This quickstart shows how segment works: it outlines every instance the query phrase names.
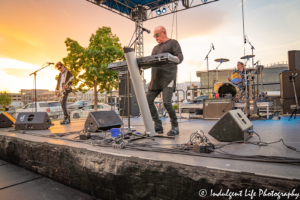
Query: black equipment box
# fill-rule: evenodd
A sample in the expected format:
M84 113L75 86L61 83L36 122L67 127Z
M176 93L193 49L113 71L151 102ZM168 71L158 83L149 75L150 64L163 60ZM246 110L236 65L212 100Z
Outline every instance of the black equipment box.
M296 103L295 98L288 98L286 99L280 99L281 110L281 114L291 114L293 111L295 107ZM298 109L297 112L297 114L300 114L300 109ZM300 102L300 98L298 98L298 105Z
M293 71L298 70L300 70L300 50L295 50L291 51L288 51L288 56L289 70Z
M280 73L280 92L281 98L295 98L295 96L293 84L292 79L291 80L292 73L297 74L295 73L299 74L295 77L295 85L297 96L300 97L300 70L296 71L285 71Z

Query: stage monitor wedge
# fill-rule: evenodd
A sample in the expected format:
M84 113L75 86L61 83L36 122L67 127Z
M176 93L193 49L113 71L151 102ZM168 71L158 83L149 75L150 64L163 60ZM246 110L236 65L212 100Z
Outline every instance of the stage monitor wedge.
M7 128L13 125L16 121L11 115L5 112L4 112L0 114L0 128Z
M253 130L253 126L252 124L245 114L239 109L235 110L231 110L229 111L218 120L216 124L212 127L208 134L210 135L217 140L223 142L244 141L248 140L251 135L250 130Z
M22 112L18 114L15 124L15 130L24 130L26 126L26 130L44 130L49 128L52 124L51 120L47 113L48 112Z
M112 128L120 128L123 123L119 116L117 115L115 111L98 111L94 112L90 112L86 120L84 127L85 127L85 131L90 132L95 132L103 130L108 130Z

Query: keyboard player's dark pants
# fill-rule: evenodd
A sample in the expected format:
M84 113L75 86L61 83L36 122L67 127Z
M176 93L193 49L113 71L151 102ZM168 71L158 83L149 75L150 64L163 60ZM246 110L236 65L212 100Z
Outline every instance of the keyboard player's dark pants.
M157 96L162 92L163 92L163 102L164 106L168 112L172 126L173 127L178 127L177 117L176 114L175 110L172 105L171 101L173 94L174 88L172 87L165 87L165 88L158 90L148 90L147 97L148 102L152 118L156 125L161 125L161 120L159 119L157 110L154 104L154 101Z

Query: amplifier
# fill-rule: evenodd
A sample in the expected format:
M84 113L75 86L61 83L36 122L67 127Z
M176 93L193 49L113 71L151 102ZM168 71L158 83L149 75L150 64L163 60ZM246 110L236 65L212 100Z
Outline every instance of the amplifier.
M222 98L220 99L204 99L203 102L203 119L220 119L227 111L232 110L233 106L233 103L231 99L228 99Z
M288 51L288 56L289 70L293 71L298 70L300 70L300 50L295 50L291 51Z
M285 71L280 73L280 91L281 98L295 98L294 90L292 80L290 77L291 77L293 72L295 74L298 73L298 74L295 78L295 85L297 96L300 97L300 70L296 71Z

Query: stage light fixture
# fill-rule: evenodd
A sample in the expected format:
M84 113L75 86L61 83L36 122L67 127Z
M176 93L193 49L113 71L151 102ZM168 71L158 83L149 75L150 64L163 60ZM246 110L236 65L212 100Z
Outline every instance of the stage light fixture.
M204 3L207 3L208 0L204 0Z
M166 13L167 12L166 8L163 8L162 11L162 13Z
M158 14L156 15L160 15L161 13L160 9L158 9L156 13Z

